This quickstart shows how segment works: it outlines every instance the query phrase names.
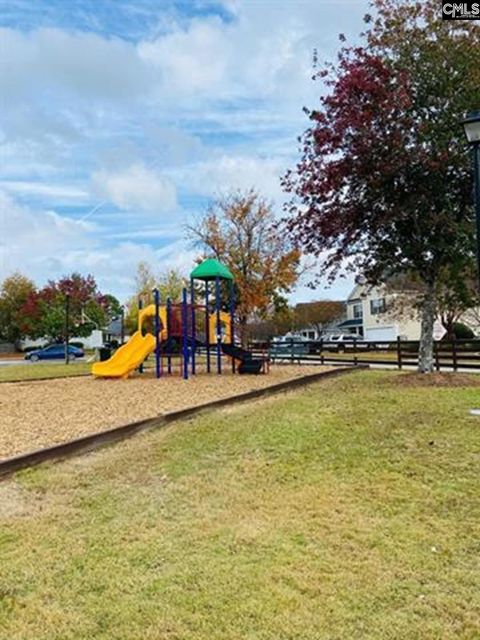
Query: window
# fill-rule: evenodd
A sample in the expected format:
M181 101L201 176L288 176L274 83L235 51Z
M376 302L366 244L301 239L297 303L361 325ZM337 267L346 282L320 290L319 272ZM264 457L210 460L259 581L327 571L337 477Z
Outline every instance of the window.
M370 301L370 311L372 315L375 315L383 313L386 311L386 305L385 298L377 298L379 299L374 299Z
M353 318L356 319L362 319L363 317L363 307L362 303L357 303L353 305Z

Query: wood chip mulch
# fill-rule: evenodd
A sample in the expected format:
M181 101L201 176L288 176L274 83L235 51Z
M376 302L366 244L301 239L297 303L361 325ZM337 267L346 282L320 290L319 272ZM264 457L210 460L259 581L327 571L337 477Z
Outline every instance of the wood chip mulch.
M290 379L334 368L325 366L292 366L272 366L268 375L242 376L227 373L221 376L214 374L200 374L186 381L178 377L164 377L157 381L151 374L138 375L126 380L95 379L91 377L65 378L46 381L32 381L1 385L0 396L0 460L12 456L61 443L89 434L142 419L151 418L163 413L193 406L262 388Z

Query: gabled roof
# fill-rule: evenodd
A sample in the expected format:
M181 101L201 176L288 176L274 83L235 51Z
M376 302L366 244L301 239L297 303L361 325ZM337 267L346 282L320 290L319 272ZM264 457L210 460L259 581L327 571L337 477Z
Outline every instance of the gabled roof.
M112 335L116 335L120 336L122 332L122 323L120 318L116 318L111 320L107 327L104 328L103 331L108 334Z
M353 319L349 319L342 322L338 324L338 327L341 328L357 327L362 326L362 319L358 319L357 318Z
M190 274L190 278L202 280L206 281L211 280L215 280L217 277L224 280L234 280L233 276L228 268L215 259L207 259L195 268Z

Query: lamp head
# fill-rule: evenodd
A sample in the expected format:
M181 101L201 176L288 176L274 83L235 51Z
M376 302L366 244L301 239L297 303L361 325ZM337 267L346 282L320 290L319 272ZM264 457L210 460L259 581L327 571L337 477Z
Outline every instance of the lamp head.
M466 137L469 144L480 144L480 111L472 111L467 115L466 119L462 121Z

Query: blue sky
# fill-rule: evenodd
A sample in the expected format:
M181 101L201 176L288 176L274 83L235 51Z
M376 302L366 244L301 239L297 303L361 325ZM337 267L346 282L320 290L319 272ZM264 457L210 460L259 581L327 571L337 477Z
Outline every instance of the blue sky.
M30 276L39 284L73 270L94 274L101 288L124 299L132 293L135 268L139 260L147 260L160 272L174 266L188 274L196 253L185 239L184 225L204 210L211 198L234 189L255 188L271 199L280 215L283 198L278 178L298 159L296 138L307 125L302 106L315 106L321 86L311 81L312 51L317 48L321 60L334 58L340 32L354 43L363 27L362 18L368 7L365 0L229 0L214 2L199 0L0 0L0 223L0 279L17 269ZM313 291L300 284L291 300L346 296L352 283L341 279L329 291L322 288Z

